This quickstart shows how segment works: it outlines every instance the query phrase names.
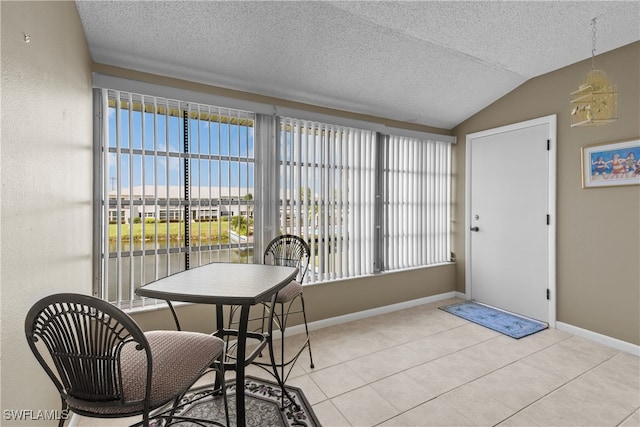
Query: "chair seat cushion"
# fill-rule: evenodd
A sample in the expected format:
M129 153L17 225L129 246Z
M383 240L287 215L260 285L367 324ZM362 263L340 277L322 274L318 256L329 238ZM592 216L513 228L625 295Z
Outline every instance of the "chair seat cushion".
M152 360L152 375L150 405L151 410L160 407L171 401L183 392L187 390L220 355L224 347L223 341L216 337L201 333L181 331L152 331L144 333L150 345ZM125 399L129 402L144 399L146 387L146 368L147 364L145 352L136 350L135 344L131 343L124 346L122 351L121 364L123 383L123 392ZM73 407L71 408L98 414L109 415L140 413L143 409L143 402L132 406L112 407Z
M296 281L292 281L281 290L278 293L276 299L276 303L285 303L290 301L302 293L303 287L300 283Z

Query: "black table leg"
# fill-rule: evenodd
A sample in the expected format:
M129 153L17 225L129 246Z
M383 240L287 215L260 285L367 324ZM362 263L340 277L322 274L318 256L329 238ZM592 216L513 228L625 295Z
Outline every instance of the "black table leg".
M242 305L240 313L240 319L239 328L236 334L231 334L237 336L237 341L235 362L226 369L235 370L236 374L236 427L246 427L244 382L245 380L245 369L246 347L248 324L250 305ZM225 331L224 326L224 320L223 305L219 304L216 307L216 322L218 331L217 334L219 337L224 339L230 331Z
M245 370L246 348L248 321L250 306L244 304L241 308L240 320L238 332L238 336L236 360L236 409L237 427L245 427L246 423L245 418L245 396L244 392Z

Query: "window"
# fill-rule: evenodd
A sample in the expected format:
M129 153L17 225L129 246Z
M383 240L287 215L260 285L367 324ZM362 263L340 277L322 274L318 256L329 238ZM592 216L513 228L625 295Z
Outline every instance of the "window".
M262 262L262 250L270 239L285 232L301 236L309 243L312 253L310 272L306 277L309 284L448 262L450 255L451 138L384 128L386 132L355 126L348 126L169 99L107 89L96 89L96 169L95 294L126 309L157 302L138 298L134 291L142 285L180 271L213 262Z
M378 134L365 130L280 117L280 231L303 236L310 244L312 256L308 281L315 282L448 262L450 258L450 143L417 138Z
M376 133L369 131L281 117L280 129L280 227L282 232L299 235L309 242L311 251L310 272L307 279L312 282L365 275L374 272L375 198L375 168L376 162L375 143Z
M102 130L99 161L96 169L100 171L100 202L99 217L109 219L97 221L96 238L100 243L97 291L104 298L128 309L141 301L135 297L135 288L157 279L191 267L218 261L235 262L252 262L252 231L254 114L246 112L109 90L100 90L95 94L101 101L98 127Z

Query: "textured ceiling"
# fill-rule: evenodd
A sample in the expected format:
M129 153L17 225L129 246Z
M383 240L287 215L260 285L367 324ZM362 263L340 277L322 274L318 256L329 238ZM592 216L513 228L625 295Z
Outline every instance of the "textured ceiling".
M277 1L76 1L77 6L94 62L116 66L275 97L403 121L450 129L531 78L591 57L592 49L592 18L597 17L596 55L640 39L640 1L565 2L541 2L377 1L373 2Z

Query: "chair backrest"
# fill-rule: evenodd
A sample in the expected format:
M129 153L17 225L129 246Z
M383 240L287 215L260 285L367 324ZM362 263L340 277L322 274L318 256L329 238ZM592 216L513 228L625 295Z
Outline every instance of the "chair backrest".
M307 272L310 259L310 249L306 241L297 235L286 234L274 238L267 246L264 253L264 264L298 267L299 271L297 280L302 283Z
M141 329L128 315L108 302L91 296L67 293L48 296L39 301L29 310L25 322L25 331L28 343L35 356L56 386L63 399L72 407L94 407L140 405L141 400L127 402L123 392L123 382L120 357L124 346L133 346L134 350L146 352L147 370L147 383L144 406L148 407L148 399L151 383L151 354L149 344Z

